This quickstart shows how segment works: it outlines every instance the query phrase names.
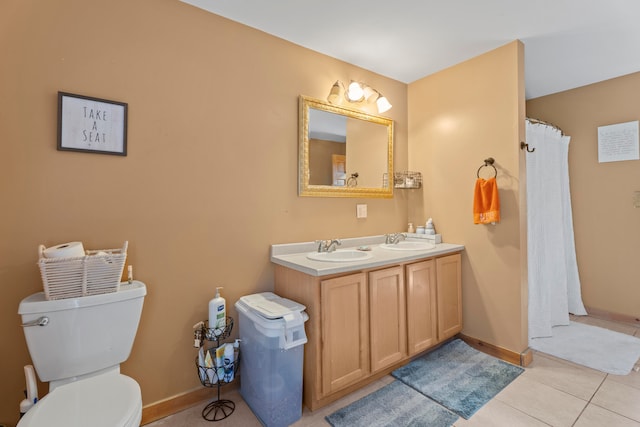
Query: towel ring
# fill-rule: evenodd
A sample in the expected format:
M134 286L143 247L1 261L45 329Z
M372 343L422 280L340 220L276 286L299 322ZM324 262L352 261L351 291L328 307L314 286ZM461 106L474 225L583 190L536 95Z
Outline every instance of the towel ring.
M483 167L487 167L491 166L494 170L495 174L494 173L494 178L498 177L497 176L497 170L495 166L494 165L495 159L491 157L488 158L484 160L484 164L479 167L477 171L477 178L480 178L480 171Z
M347 179L346 183L348 187L356 187L358 184L357 179L359 175L356 171L355 173L351 174L351 176Z

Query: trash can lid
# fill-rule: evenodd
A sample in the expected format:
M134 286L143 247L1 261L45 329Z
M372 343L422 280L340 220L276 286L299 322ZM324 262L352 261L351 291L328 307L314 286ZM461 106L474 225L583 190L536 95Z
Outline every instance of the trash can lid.
M240 300L246 307L256 312L267 319L277 319L282 318L292 313L299 313L305 310L305 306L294 301L280 297L271 292L264 292L241 297Z

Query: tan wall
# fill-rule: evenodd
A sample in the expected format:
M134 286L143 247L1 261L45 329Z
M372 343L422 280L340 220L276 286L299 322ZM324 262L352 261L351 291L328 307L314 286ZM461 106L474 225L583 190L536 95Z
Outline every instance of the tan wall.
M521 42L513 42L500 48L415 82L409 85L409 169L423 172L424 188L420 191L413 190L410 202L409 220L419 225L432 216L437 232L442 234L445 241L465 244L463 256L463 333L519 353L527 347L526 320L526 283L523 279L527 259L521 255L526 251L526 242L521 239L520 163L522 155L519 150L524 116L523 49ZM488 156L496 159L501 205L501 222L497 225L474 225L472 215L473 191L477 170Z
M121 369L141 383L145 405L199 387L193 361L192 325L207 316L207 301L213 297L216 286L224 286L223 293L234 316L233 304L242 295L273 289L273 270L269 260L269 244L337 237L352 237L396 231L404 227L407 216L407 197L402 192L392 199L298 198L297 188L298 95L325 98L335 79L364 81L384 92L395 106L385 115L395 120L395 166L404 170L407 159L407 86L221 18L174 0L116 0L107 2L11 0L0 5L0 179L2 218L0 225L0 335L2 353L0 369L0 423L14 424L24 387L22 367L30 361L16 312L20 299L42 288L37 267L37 246L81 239L88 248L119 247L125 239L130 241L128 263L134 265L136 278L146 282L149 290L133 352ZM129 154L125 157L56 151L57 94L59 90L129 103ZM356 203L367 203L369 218L356 220Z
M637 319L640 315L640 288L638 284L638 255L640 251L640 209L634 208L633 201L634 192L640 191L640 160L598 163L598 145L597 134L599 126L640 120L640 72L630 75L527 101L526 108L527 116L551 122L561 128L571 139L569 150L569 171L576 249L584 305L596 309Z

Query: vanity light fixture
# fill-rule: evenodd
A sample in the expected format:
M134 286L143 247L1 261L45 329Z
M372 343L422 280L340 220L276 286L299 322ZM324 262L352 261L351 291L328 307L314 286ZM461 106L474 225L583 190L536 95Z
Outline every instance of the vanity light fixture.
M351 81L347 89L345 90L344 84L338 80L333 85L327 98L328 101L333 104L341 104L343 99L351 103L376 103L378 113L382 113L388 111L392 106L386 97L384 97L381 93L369 86L361 82Z

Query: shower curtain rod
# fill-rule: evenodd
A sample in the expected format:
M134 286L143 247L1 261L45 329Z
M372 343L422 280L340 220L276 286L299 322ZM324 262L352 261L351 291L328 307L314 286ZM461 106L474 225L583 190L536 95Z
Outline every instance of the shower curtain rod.
M541 124L549 126L557 130L561 133L562 136L565 136L564 132L557 126L552 123L543 121L541 120L527 117L526 120L533 124Z

